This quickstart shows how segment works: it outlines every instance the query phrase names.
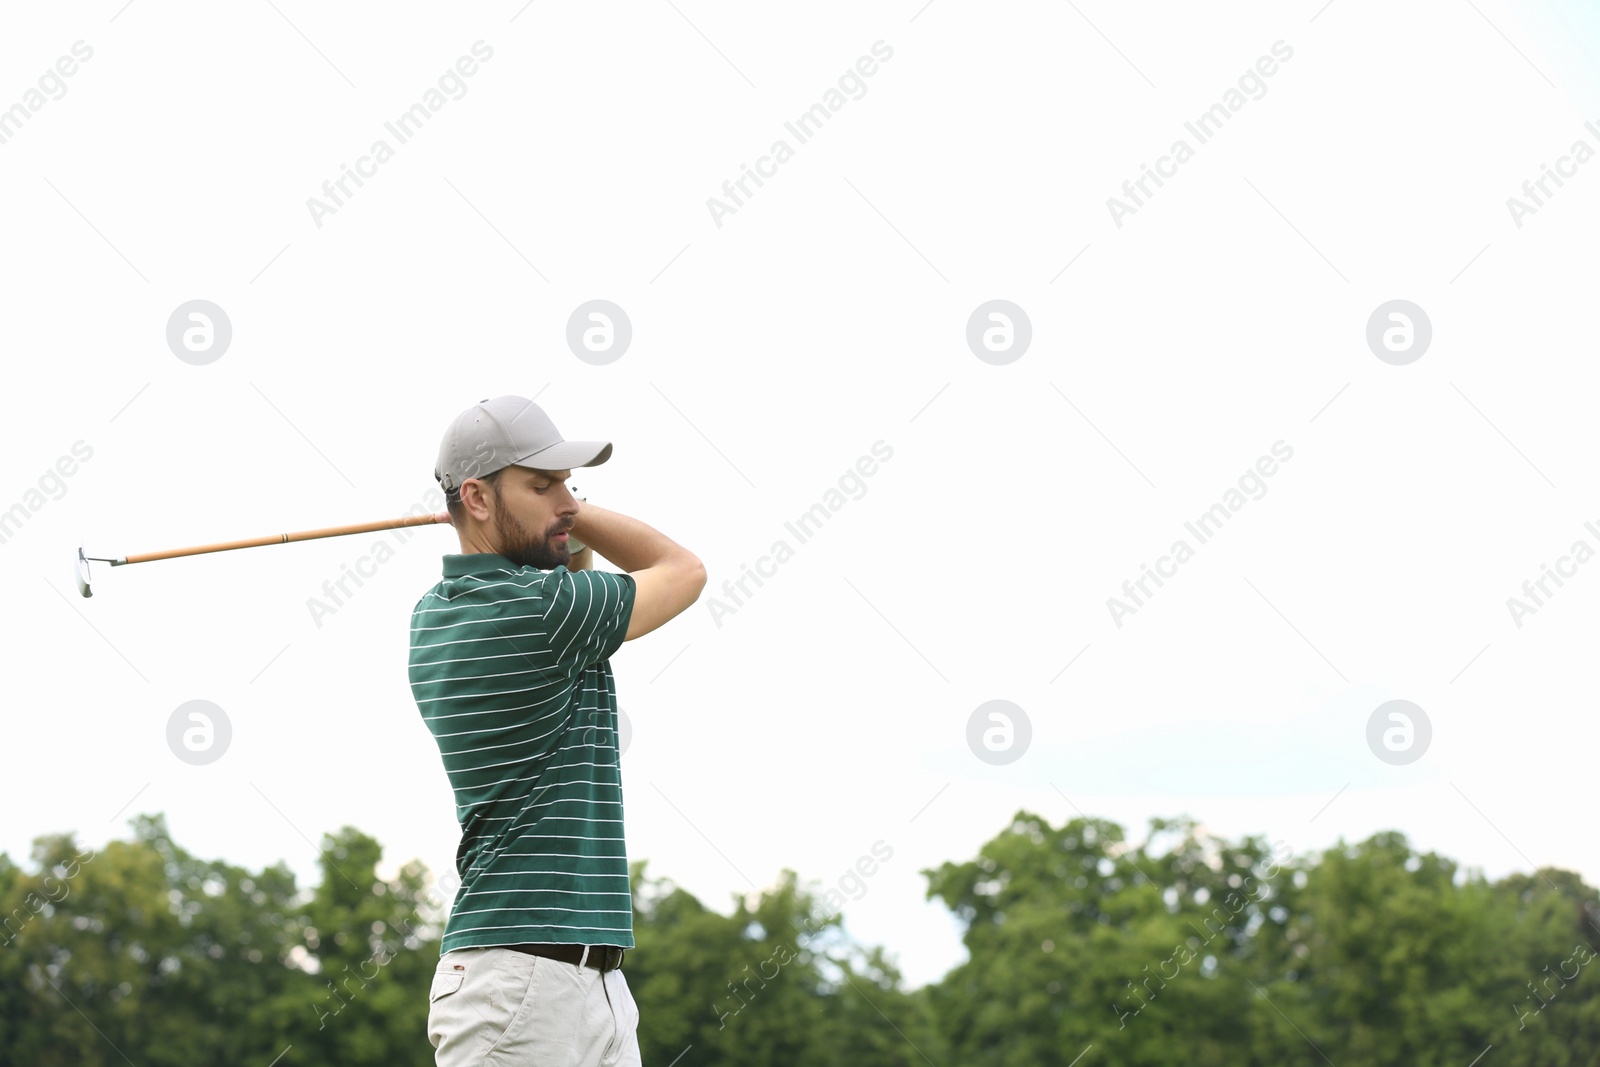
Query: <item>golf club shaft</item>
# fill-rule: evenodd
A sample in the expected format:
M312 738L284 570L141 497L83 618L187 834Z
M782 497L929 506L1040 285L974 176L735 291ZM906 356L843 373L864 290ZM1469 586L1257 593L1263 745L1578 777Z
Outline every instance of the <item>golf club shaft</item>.
M402 517L403 518L275 535L193 547L127 556L120 560L114 561L113 565L130 564L171 558L330 537L373 532L439 523L450 523L448 511L431 514Z

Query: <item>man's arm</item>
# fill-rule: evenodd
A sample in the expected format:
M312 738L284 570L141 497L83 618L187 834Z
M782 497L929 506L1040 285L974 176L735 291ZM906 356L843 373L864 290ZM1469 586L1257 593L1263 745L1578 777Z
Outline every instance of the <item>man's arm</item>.
M582 502L571 534L631 575L635 582L634 603L625 640L631 640L659 628L695 603L706 583L706 571L699 558L645 523L594 504Z

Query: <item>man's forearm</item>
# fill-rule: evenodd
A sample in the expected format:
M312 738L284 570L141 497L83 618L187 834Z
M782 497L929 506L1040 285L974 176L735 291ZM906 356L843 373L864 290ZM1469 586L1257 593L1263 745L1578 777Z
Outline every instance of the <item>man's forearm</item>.
M693 560L693 556L675 542L644 522L594 504L583 502L571 533L595 552L628 572L638 571L680 558Z
M575 552L570 553L569 561L566 566L568 570L573 572L588 569L592 569L594 552L586 544L585 547Z

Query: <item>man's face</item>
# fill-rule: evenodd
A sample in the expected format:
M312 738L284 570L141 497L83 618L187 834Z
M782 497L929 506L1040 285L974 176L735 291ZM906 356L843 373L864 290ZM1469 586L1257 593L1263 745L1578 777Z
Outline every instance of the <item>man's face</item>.
M496 498L493 521L495 551L520 567L530 566L546 570L571 563L564 532L572 528L579 506L565 484L571 470L543 471L513 465L505 469L493 491Z

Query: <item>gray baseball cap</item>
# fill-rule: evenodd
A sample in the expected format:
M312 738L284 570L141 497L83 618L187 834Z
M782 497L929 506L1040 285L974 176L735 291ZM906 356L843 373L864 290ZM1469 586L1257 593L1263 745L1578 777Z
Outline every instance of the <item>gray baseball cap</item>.
M612 443L600 441L565 441L545 411L527 398L508 395L484 400L459 414L445 433L434 475L446 492L457 489L466 479L483 477L507 466L518 465L540 470L555 471L602 464L611 456Z

